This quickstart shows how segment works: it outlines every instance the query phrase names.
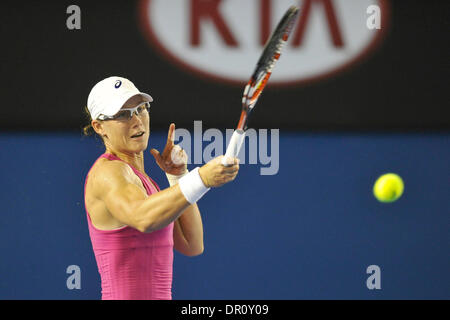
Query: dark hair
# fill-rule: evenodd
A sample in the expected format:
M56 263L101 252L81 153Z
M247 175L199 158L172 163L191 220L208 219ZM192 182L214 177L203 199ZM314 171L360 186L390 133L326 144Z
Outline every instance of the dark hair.
M90 136L95 133L102 139L103 143L104 143L103 137L96 133L92 126L91 122L92 120L90 113L86 105L84 108L84 113L86 120L87 123L84 127L83 125L82 131L85 136Z
M86 105L84 108L84 114L87 121L87 125L85 125L82 129L82 131L85 136L89 136L93 134L95 132L91 124L92 119L91 118L90 113Z

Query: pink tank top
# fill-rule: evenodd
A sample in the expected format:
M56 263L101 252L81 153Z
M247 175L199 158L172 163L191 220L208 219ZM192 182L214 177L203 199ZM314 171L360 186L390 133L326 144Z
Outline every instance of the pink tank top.
M98 268L101 277L102 295L102 300L168 300L172 299L171 289L172 285L173 257L173 222L164 228L150 233L143 233L131 227L127 226L112 230L100 230L93 226L85 203L90 237ZM133 167L129 165L134 172L141 180L146 190L148 195L158 192L159 188L153 180L149 181L147 177ZM105 152L95 162L102 158L123 161L116 156ZM89 174L88 172L85 182L84 194L86 195L86 185Z

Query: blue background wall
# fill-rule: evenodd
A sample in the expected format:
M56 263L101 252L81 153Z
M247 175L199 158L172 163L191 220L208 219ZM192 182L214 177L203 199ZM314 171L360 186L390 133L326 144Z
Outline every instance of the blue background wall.
M242 165L238 178L232 183L210 192L199 202L205 229L205 253L198 257L190 258L175 254L173 296L177 299L450 299L449 218L449 188L450 134L319 134L289 133L280 131L280 170L276 176L260 176L260 165ZM90 242L84 208L83 189L85 176L96 158L104 151L98 140L81 137L78 133L47 133L0 134L1 217L0 232L0 299L100 299L100 280ZM378 203L372 195L372 187L376 177L387 172L396 172L405 180L405 193L397 202L389 204ZM68 290L66 285L68 265L78 265L81 269L81 290ZM381 290L369 290L366 286L368 265L378 265L381 269ZM147 152L146 171L164 188L168 186L163 174ZM163 149L166 132L153 132L149 146Z

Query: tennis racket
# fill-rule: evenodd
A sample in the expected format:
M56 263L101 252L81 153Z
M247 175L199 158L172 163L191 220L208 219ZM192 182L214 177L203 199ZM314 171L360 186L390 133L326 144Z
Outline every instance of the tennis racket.
M236 129L231 138L224 157L221 163L226 166L230 158L234 158L238 155L245 137L245 132L250 114L268 81L271 75L274 66L281 54L282 49L287 41L298 15L299 10L296 6L291 6L284 15L266 44L253 73L249 81L245 87L242 100L242 112Z

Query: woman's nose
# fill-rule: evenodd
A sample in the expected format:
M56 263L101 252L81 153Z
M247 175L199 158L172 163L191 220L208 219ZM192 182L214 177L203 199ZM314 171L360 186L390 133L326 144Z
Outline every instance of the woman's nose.
M136 128L140 128L144 127L144 123L142 118L141 116L134 113L133 114L131 120L129 120L131 126Z

